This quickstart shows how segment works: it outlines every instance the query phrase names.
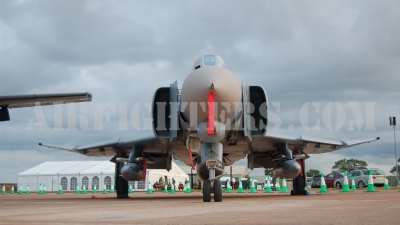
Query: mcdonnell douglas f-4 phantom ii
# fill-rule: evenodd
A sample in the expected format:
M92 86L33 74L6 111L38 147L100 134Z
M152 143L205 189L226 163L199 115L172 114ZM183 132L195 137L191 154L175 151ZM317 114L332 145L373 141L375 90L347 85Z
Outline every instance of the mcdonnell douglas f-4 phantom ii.
M311 154L328 152L378 140L378 138L344 142L301 137L295 138L267 134L268 122L268 102L266 93L262 87L249 85L245 82L241 85L235 75L225 68L225 63L218 55L207 54L197 60L193 66L193 70L186 78L180 91L176 81L168 87L160 87L154 94L152 106L153 127L154 135L148 138L125 141L117 140L69 148L39 143L39 145L80 153L89 156L113 156L111 161L115 162L115 179L117 198L128 198L128 181L138 181L144 179L146 169L165 169L170 170L172 157L196 169L198 175L203 181L203 202L210 202L212 193L216 203L222 201L222 192L220 178L224 173L223 168L247 156L248 168L275 168L277 175L282 178L294 178L292 195L304 195L306 183L305 160Z

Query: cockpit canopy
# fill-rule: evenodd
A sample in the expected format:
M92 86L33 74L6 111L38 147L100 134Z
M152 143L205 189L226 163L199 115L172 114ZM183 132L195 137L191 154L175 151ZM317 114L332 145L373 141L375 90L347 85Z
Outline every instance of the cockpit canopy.
M222 58L214 54L207 54L197 59L193 65L193 70L199 69L206 66L216 66L225 68L225 63Z

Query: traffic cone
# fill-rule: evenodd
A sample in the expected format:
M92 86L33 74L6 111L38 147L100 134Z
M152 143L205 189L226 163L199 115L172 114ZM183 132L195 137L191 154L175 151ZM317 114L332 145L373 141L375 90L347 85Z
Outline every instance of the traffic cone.
M163 193L168 193L168 187L167 182L164 182L164 188Z
M149 180L148 185L147 194L152 194L153 192L152 191L152 187L150 182Z
M93 191L92 192L93 194L97 194L97 185L96 183L93 187Z
M129 186L128 193L132 193L133 192L132 187L132 185L130 181Z
M244 193L243 187L242 184L242 178L239 178L239 182L238 193Z
M320 189L320 193L325 192L327 192L327 187L324 179L324 175L325 174L321 173Z
M83 184L83 187L82 194L87 194L86 186L84 182Z
M114 193L115 192L114 187L113 183L112 185L111 183L110 193Z
M229 178L226 182L227 182L226 185L226 193L231 193L232 188L231 187Z
M279 185L280 181L279 183L279 177L277 177L276 180L276 184L275 189L276 191L280 191L281 190L280 187L280 183Z
M5 185L6 184L3 184L2 189L2 195L5 195L6 194Z
M251 184L250 193L256 193L256 190L254 184L254 177L252 177Z
M384 175L384 188L385 190L389 190L390 188L388 184L388 178L387 180L386 175Z
M103 192L101 193L106 194L107 194L106 183L104 181Z
M77 183L77 185L76 189L75 194L80 194L79 185L79 183Z
M375 192L375 191L372 175L372 170L369 170L369 177L368 181L367 192Z
M281 193L287 193L288 192L287 187L286 178L283 178L282 183L282 189Z
M175 192L175 187L172 183L171 186L171 192L169 193L174 194Z
M347 173L347 171L344 171L343 185L342 190L344 192L350 192L349 187Z
M47 185L43 184L42 194L46 194L46 186Z
M38 194L41 194L39 195L43 194L43 191L42 184L40 182L40 186Z
M29 183L27 186L26 194L30 194L30 192Z
M356 190L356 187L353 175L352 177L352 184L351 188L352 190Z
M62 184L60 181L59 187L58 194L63 194L62 185Z
M21 183L20 186L18 193L21 195L23 194L23 187Z
M191 189L190 186L189 181L186 181L186 188L185 193L191 193Z
M272 193L272 191L270 183L270 176L267 176L266 181L267 179L266 187L266 191L264 192L268 193Z
M11 188L10 194L14 194L14 185L12 185Z

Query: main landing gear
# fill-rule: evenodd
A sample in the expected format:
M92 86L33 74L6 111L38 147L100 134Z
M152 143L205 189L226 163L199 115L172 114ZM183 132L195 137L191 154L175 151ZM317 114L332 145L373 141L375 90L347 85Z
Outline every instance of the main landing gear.
M305 161L304 159L300 159L296 161L300 164L301 167L301 171L299 175L295 178L293 180L293 190L291 191L291 195L307 195L307 193L306 189L307 185L305 169Z
M129 198L128 193L128 183L121 175L121 169L124 164L119 162L115 162L115 187L118 199L127 198Z

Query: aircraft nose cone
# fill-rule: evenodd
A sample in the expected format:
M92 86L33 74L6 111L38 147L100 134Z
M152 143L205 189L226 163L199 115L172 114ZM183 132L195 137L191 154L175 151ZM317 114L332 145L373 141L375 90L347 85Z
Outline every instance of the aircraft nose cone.
M225 68L220 67L210 66L211 67L206 67L193 71L185 80L182 86L181 97L182 95L182 102L189 103L184 112L190 113L191 118L194 111L190 111L190 103L197 103L197 113L198 121L201 122L207 119L207 112L206 108L211 88L215 98L215 103L217 103L215 115L220 116L221 110L225 110L225 118L228 118L240 107L241 97L242 96L240 83L234 74ZM202 108L202 103L206 107Z

